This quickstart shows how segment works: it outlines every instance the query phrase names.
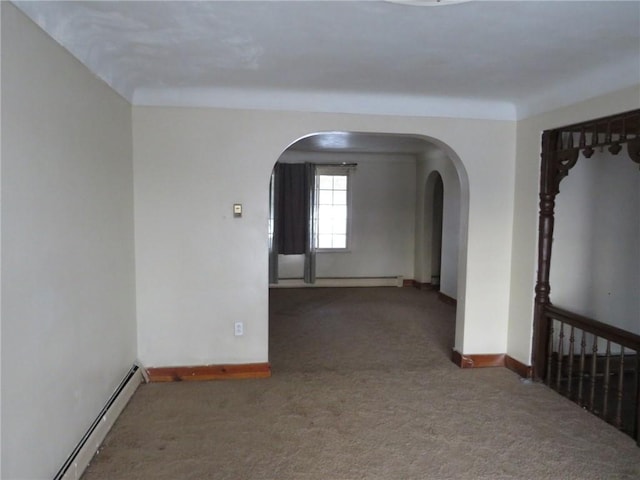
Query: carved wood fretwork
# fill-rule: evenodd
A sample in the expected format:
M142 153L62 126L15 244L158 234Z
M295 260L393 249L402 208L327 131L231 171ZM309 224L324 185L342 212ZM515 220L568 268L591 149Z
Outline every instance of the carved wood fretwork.
M541 168L539 202L538 263L537 281L535 288L533 355L534 376L539 379L544 379L547 365L549 329L550 325L544 309L550 304L549 296L551 287L549 283L554 225L554 216L555 200L560 188L560 184L577 162L581 154L588 159L598 150L608 149L611 154L616 155L623 151L623 145L626 144L626 151L631 160L640 165L640 109L542 132Z
M636 163L640 164L640 136L631 140L629 140L627 144L627 151L630 159Z

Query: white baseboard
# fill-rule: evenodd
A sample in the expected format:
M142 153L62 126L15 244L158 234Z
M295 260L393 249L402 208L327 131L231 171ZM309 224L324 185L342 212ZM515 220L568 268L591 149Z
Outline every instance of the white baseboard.
M270 288L296 288L349 287L402 287L404 278L400 275L395 277L363 277L341 278L316 278L315 284L305 284L303 279L280 279L277 284L270 284Z
M116 420L123 410L138 387L143 381L143 375L142 368L138 368L119 391L115 398L110 399L110 404L97 423L95 423L76 449L65 471L61 471L56 478L63 480L79 480L88 465L98 450L104 439Z

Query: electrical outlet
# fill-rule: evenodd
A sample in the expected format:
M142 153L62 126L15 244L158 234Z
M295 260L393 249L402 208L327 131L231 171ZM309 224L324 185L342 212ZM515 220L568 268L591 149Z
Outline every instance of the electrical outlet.
M234 335L237 336L242 336L244 333L244 329L243 322L235 322L234 327Z

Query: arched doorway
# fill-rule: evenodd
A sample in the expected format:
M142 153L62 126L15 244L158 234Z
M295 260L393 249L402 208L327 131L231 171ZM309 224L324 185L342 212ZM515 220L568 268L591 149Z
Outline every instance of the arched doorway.
M330 163L337 165L346 164L357 165L357 176L362 177L363 167L368 161L375 162L364 157L374 157L381 163L380 157L403 157L404 161L411 163L408 174L399 188L381 192L379 185L354 182L354 191L367 192L369 202L380 202L381 198L397 200L402 198L405 203L385 204L386 212L393 223L386 225L377 218L368 225L384 226L365 234L354 230L351 255L341 257L326 255L317 265L317 272L323 286L376 286L385 281L390 285L413 283L431 283L431 269L438 270L439 283L447 296L458 301L454 349L461 351L464 325L464 297L466 278L466 258L469 197L467 173L460 159L451 148L437 139L421 135L349 132L319 132L304 136L291 143L277 161ZM288 286L302 286L304 257L286 259L281 265L278 283L294 282ZM357 261L358 271L350 270L350 261L359 255L354 251L363 246L365 238L377 240L381 244L369 250L370 256ZM390 265L390 258L399 258L388 247L405 244L404 259L410 258L408 266L404 264L405 269L382 269ZM398 174L397 167L403 163L398 159L395 165L379 169L375 176L388 183ZM429 204L440 203L439 221L431 212L430 222L425 222L426 196L427 184L430 189ZM389 230L398 231L398 221L408 219L411 225L410 236L391 238ZM353 218L372 216L370 208L362 208L363 201L358 209L354 204ZM426 263L425 237L429 237L429 244L433 244L435 234L437 250L429 250L428 269ZM435 219L436 225L441 224L437 233L432 230Z
M444 200L444 186L441 175L436 171L432 171L426 181L424 201L425 205L424 241L423 248L425 249L424 258L424 278L429 280L429 287L439 291L441 282L442 262L443 228Z

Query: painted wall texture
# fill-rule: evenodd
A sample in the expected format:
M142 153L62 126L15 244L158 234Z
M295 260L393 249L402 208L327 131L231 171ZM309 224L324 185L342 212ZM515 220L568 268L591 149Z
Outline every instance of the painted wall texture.
M551 299L555 305L635 333L640 333L640 226L640 172L637 165L628 158L624 150L615 156L606 151L596 153L589 159L582 157L561 184L561 191L556 200L556 226L554 232L553 262L550 281L552 286Z
M350 244L348 252L329 253L320 251L317 255L317 276L326 278L402 276L409 279L413 278L414 235L415 225L415 185L416 161L413 155L348 153L316 153L291 151L284 153L280 160L285 162L346 163L358 163L357 167L350 172L351 196ZM287 256L281 255L279 265L280 278L302 278L304 258L297 255Z
M268 294L267 257L268 187L272 166L286 148L304 135L328 130L419 135L440 148L450 163L441 167L446 193L448 180L457 176L460 183L459 225L446 228L460 232L456 276L445 288L456 286L458 302L455 348L465 354L506 352L526 364L530 359L536 254L539 153L541 130L640 107L640 85L518 122L422 117L382 116L194 108L131 107L8 3L2 2L2 290L2 478L52 478L138 355L146 366L268 362ZM408 207L419 218L419 191L430 171L439 167L424 162L420 176L407 187ZM245 322L245 336L233 336L233 322ZM244 204L243 218L233 218L232 204ZM405 248L415 251L416 234L410 234ZM450 266L455 256L455 248L446 254Z
M469 353L505 351L510 266L512 203L516 123L434 118L417 118L189 108L133 107L137 289L139 352L142 361L150 366L267 361L268 304L267 253L268 184L273 164L290 144L307 134L325 131L347 131L416 134L439 145L467 172L471 199L469 204L467 260L462 277L467 292L460 312L466 325L457 348ZM246 333L243 337L233 337L233 321L244 320ZM231 205L243 202L245 214L241 219L233 219ZM500 172L500 182L495 181L494 171Z
M2 478L52 479L136 359L131 107L7 2L2 2L2 419Z

